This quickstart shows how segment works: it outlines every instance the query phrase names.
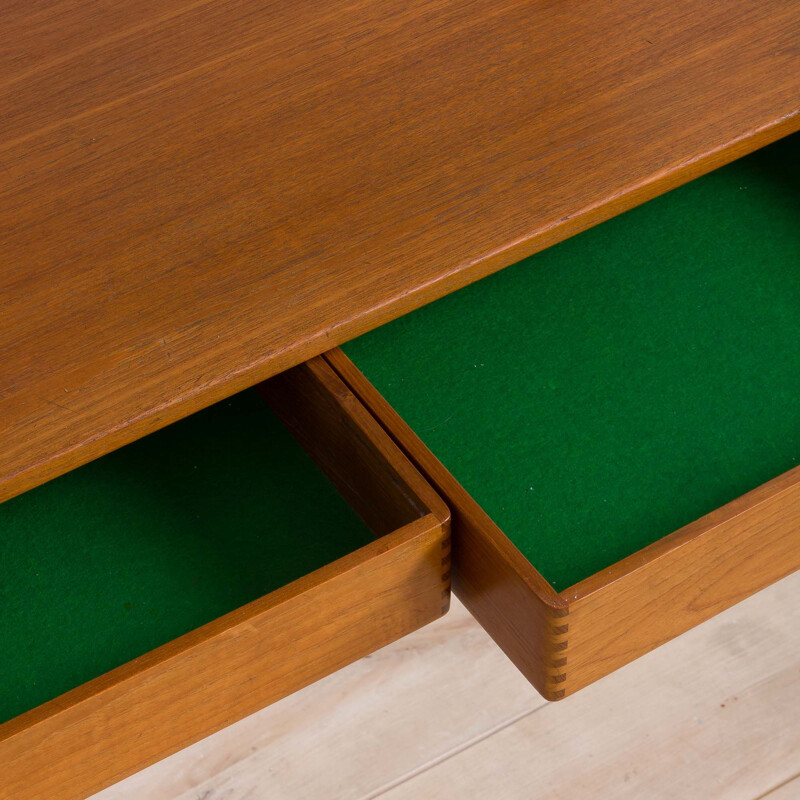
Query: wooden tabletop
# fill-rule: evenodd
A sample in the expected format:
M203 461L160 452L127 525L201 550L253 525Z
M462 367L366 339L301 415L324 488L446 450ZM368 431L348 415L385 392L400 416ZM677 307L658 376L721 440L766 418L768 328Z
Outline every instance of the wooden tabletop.
M132 4L112 0L9 0L0 27L0 501L12 496L800 127L800 5L786 0L580 0L450 2L446 0L144 0Z

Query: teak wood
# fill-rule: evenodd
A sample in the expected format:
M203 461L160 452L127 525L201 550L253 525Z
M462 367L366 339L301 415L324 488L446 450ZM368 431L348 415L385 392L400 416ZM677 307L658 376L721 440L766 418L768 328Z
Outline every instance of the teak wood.
M0 726L0 797L4 800L74 800L86 797L121 778L334 671L442 615L449 601L449 515L441 501L324 361L316 358L263 387L263 393L293 429L301 433L302 442L323 469L338 465L330 475L356 509L380 536L375 542ZM298 547L303 546L302 531L298 531Z
M456 3L440 0L298 0L148 0L138 3L10 0L3 5L0 50L0 501L257 382L800 127L800 5L784 0L697 2L693 0L478 0Z
M795 468L564 591L557 593L416 435L342 351L335 349L324 356L428 479L450 508L453 540L453 588L461 600L542 695L551 700L563 698L794 571L800 568L800 467Z

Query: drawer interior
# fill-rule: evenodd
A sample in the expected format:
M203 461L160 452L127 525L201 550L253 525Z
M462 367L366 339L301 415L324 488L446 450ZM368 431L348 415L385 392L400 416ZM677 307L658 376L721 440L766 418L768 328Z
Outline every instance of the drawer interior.
M800 463L800 137L794 135L347 344L343 350L557 592L562 591Z
M220 403L25 494L0 505L0 722L15 716L339 558L374 540L370 531L266 404L255 388Z

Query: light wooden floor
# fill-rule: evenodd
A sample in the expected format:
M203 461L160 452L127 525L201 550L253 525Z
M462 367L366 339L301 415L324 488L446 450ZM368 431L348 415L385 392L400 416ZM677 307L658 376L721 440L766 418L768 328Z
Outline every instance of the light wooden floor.
M96 796L95 800L290 800L312 798L408 800L449 798L491 800L553 798L580 800L595 798L790 800L800 797L800 573L796 574L574 696L554 705L543 703L457 601L447 617L295 695L215 735Z

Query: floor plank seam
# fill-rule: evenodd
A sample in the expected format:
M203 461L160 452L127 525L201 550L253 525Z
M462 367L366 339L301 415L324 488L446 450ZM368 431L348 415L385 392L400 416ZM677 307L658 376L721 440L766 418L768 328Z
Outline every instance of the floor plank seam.
M363 796L360 800L376 800L399 786L440 765L451 758L488 739L542 709L547 707L548 702L520 713L506 721L492 727L424 764L368 794Z
M800 778L800 772L798 772L789 777L768 789L767 791L756 796L753 800L768 800L768 798L778 792L782 789Z

